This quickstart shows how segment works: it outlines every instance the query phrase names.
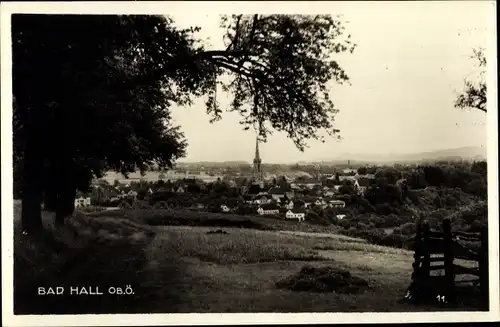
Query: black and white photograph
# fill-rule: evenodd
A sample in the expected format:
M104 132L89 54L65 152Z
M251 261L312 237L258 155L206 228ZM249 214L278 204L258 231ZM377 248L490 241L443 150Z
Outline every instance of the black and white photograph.
M133 1L129 2L1 3L2 227L2 305L5 326L44 326L189 324L499 321L498 169L496 1L413 1L249 2Z

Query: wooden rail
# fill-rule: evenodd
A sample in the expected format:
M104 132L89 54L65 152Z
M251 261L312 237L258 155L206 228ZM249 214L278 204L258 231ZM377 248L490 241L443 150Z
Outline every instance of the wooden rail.
M484 305L488 307L489 297L488 292L489 286L488 263L488 231L486 227L479 233L451 232L451 220L445 219L442 224L443 232L432 231L427 221L417 225L417 229L414 241L414 257L412 277L412 283L406 296L415 300L423 297L442 299L448 299L452 302L456 297L456 284L466 281L456 281L456 275L473 275L479 278L466 280L475 284L479 284L481 296ZM477 268L466 267L455 263L455 259L477 262ZM460 243L461 241L472 242L480 244L476 251ZM433 271L445 271L441 276L431 276Z

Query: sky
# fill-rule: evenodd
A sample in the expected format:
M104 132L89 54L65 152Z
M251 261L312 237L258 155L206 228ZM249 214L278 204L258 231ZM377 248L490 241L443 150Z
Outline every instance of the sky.
M341 142L329 137L325 143L311 140L303 153L299 151L285 133L274 132L265 143L260 145L260 151L263 162L276 163L324 160L358 154L369 155L374 154L381 155L416 153L468 146L486 147L486 114L479 111L461 111L453 106L454 99L463 86L465 76L473 77L477 74L476 62L470 58L474 47L487 47L495 33L495 27L491 22L496 8L489 2L437 2L400 2L390 3L378 2L332 3L324 13L341 14L346 21L346 31L358 45L353 54L342 54L335 58L350 77L351 85L331 85L330 95L339 111L335 119L335 126L340 130ZM206 113L203 99L199 99L190 107L172 107L172 116L186 136L188 144L187 155L182 161L226 161L241 160L251 162L255 152L255 132L242 130L237 113L225 112L222 121L211 124ZM199 36L208 41L208 47L214 49L224 49L218 14L189 13L189 15L177 13L172 17L179 27L197 25L203 29ZM227 94L218 94L222 108L227 108L228 100Z

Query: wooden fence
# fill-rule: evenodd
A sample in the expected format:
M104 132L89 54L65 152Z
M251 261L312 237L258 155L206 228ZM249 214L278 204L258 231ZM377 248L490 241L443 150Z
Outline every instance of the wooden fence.
M483 305L488 306L489 293L488 258L488 231L486 227L479 233L452 232L450 219L445 219L442 224L442 232L432 231L427 220L417 226L417 231L414 240L414 258L412 278L412 283L406 296L415 300L419 300L425 297L436 299L441 302L455 301L456 297L456 287L458 283L470 282L479 286ZM464 260L476 263L474 268L456 264L456 259ZM474 279L462 280L457 280L456 275L470 275L475 277ZM477 249L473 249L465 244L478 243ZM436 276L430 272L442 272Z

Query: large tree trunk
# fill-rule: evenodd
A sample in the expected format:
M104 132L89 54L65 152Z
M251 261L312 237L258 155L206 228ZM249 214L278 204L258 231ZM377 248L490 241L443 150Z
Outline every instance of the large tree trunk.
M63 225L65 218L72 214L74 211L75 207L74 203L76 195L76 176L75 163L71 160L63 161L63 163L58 180L58 192L56 213L55 220L55 225Z
M57 207L56 212L55 221L56 225L63 225L65 218L71 215L74 211L75 207L74 203L76 194L76 189L74 186L73 188L69 188L59 195Z
M23 231L30 233L39 231L42 227L41 211L42 193L42 181L43 163L40 149L35 142L29 142L26 146L24 156L24 161L22 193L22 207L21 222Z
M51 212L55 212L57 207L57 196L58 198L57 190L51 185L45 185L47 186L43 199L43 210L49 211Z

